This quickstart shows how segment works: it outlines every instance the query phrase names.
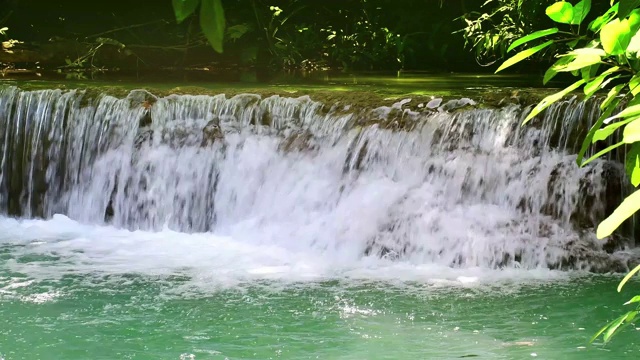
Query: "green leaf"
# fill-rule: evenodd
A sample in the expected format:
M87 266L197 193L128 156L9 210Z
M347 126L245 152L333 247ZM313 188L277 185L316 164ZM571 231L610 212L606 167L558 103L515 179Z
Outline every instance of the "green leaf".
M538 103L530 113L524 120L522 125L526 124L530 120L548 107L562 98L569 93L573 91L582 85L586 82L583 78L561 91L546 97Z
M639 93L640 93L640 74L635 74L629 81L629 88L634 97Z
M621 316L615 320L611 323L610 323L608 328L605 332L603 338L604 342L607 343L613 336L618 328L623 324L626 319L628 315L628 313Z
M609 92L607 96L600 106L601 110L603 110L609 106L619 94L623 88L624 88L625 84L619 84L612 88Z
M606 139L615 132L615 130L619 129L620 127L624 126L634 120L630 119L627 119L627 120L620 121L609 125L603 128L598 130L594 135L592 141L594 143L598 141L601 141Z
M555 42L551 41L551 40L539 45L522 51L518 53L504 62L496 71L496 73L505 69L529 57L554 43Z
M604 14L598 17L589 24L589 29L595 33L601 31L602 27L610 21L617 13L619 4L617 2Z
M621 292L622 289L626 283L627 282L639 271L640 271L640 265L638 265L628 273L619 284L617 290L619 292Z
M640 117L635 117L627 120L631 120L625 127L623 131L623 141L628 144L632 144L632 143L640 141L640 121L637 121Z
M551 28L549 29L537 31L533 33L518 39L511 44L506 52L510 52L515 48L530 41L546 36L554 34L558 32L560 30L557 28Z
M573 17L571 23L572 24L577 25L582 23L588 14L591 8L591 0L583 0L579 2L573 7Z
M640 115L640 104L636 104L638 105L629 106L616 115L609 118L605 120L605 123L607 123L614 119L621 118L629 117L633 117L639 115Z
M561 23L567 24L571 24L574 17L574 9L572 5L568 2L564 1L559 1L547 7L546 12L547 16L556 22Z
M605 51L611 55L619 55L625 53L628 46L629 46L631 39L630 29L628 20L624 19L625 20L614 19L605 25L600 32L600 40Z
M610 235L627 219L640 209L640 190L637 190L629 196L614 210L612 214L599 224L596 234L598 239L601 239ZM636 269L640 270L640 266ZM625 283L621 283L622 286Z
M580 54L575 57L573 61L561 68L557 69L557 71L562 72L568 72L578 70L601 62L601 56L596 54Z
M582 162L580 166L584 166L597 159L603 155L621 146L625 145L626 144L622 141L618 143L610 146L600 151L583 162Z
M558 60L550 67L547 70L544 75L543 82L545 85L559 72L558 69L564 66L565 66L572 61L575 57L575 55L568 55L562 57Z
M200 12L200 22L201 28L205 36L214 49L219 53L223 53L223 43L225 28L225 19L224 10L222 6L221 0L202 0Z
M626 172L630 178L633 186L636 187L640 184L640 143L635 143L630 146L630 149L626 155L625 164L625 168Z
M195 11L197 7L201 0L172 0L173 7L177 23L180 24Z
M628 305L633 303L637 303L640 302L640 295L637 295L635 296L630 300L623 304L624 305Z
M640 9L635 9L630 13L628 18L630 29L631 34L635 34L640 28Z
M575 49L569 52L565 55L563 56L574 55L595 55L600 56L602 57L607 55L605 51L603 49L586 47L587 48L581 48Z
M600 89L603 82L608 76L620 70L621 69L616 66L605 71L593 80L587 83L584 88L584 92L587 98L591 96Z
M634 9L640 5L640 0L620 0L619 5L618 18L622 20L623 19L627 17Z
M578 166L584 166L583 159L587 151L591 144L596 131L600 129L605 119L609 117L615 109L619 103L620 99L613 98L615 99L603 110L603 112L589 131L587 135L583 141L581 148L577 156L576 163L577 161Z
M640 52L640 32L635 32L635 34L631 39L629 44L627 47L627 52L630 54L635 54L639 52Z

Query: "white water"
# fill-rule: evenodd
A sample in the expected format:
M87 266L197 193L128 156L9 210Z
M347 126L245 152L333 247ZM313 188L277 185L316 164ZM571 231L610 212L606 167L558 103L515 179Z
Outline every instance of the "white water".
M65 272L101 271L119 273L136 272L165 275L186 269L192 276L237 281L252 277L321 278L334 273L390 277L421 277L433 269L464 279L476 277L479 269L506 268L543 269L560 266L574 248L597 253L599 245L569 221L582 203L580 181L586 181L596 198L602 193L602 162L584 170L575 166L575 157L563 150L570 145L571 123L587 118L585 104L555 107L542 129L519 127L523 111L514 105L500 110L469 110L454 115L444 112L394 114L388 107L361 114L345 114L343 109L328 109L306 98L294 99L275 97L262 100L252 94L235 97L175 96L158 99L149 110L153 123L143 130L137 125L145 113L143 92L135 92L123 101L107 96L91 106L81 106L81 93L55 91L23 92L11 88L0 90L0 124L4 130L0 168L0 210L11 211L17 184L23 184L19 199L22 218L43 215L52 221L1 219L0 243L26 243L25 252L60 253L70 261L55 265ZM392 117L411 125L412 131L383 130L374 119L393 125ZM217 125L224 137L208 143L204 133ZM599 201L585 213L601 216ZM103 227L110 201L114 214ZM461 274L449 267L468 269ZM587 261L579 261L574 267L586 266ZM34 266L12 263L16 268ZM562 132L554 132L561 120Z
M186 291L203 291L234 287L259 280L276 280L280 283L305 283L336 279L375 280L394 282L415 282L432 286L474 286L507 281L509 287L516 287L519 281L526 280L530 284L532 280L551 281L566 278L565 273L543 269L523 271L519 269L505 269L501 271L478 267L456 268L434 264L412 264L404 262L395 262L371 256L358 259L348 258L336 253L319 254L311 250L295 250L282 246L253 243L207 233L188 234L166 230L158 232L132 231L105 226L85 225L56 214L52 220L20 220L0 218L0 247L12 255L4 264L2 270L28 277L30 282L57 281L69 275L92 277L116 276L116 281L127 275L139 275L161 279L178 277L187 282L180 288ZM9 291L25 282L25 277L18 277L1 290Z

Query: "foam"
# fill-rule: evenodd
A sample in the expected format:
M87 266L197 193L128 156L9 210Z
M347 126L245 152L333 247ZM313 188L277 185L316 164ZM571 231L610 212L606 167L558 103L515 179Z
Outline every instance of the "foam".
M187 279L189 287L207 291L212 289L231 288L266 280L283 284L311 284L328 280L414 283L438 287L467 287L506 281L510 282L561 279L567 276L562 273L546 270L494 270L478 268L455 269L443 266L393 262L371 257L357 257L347 259L330 250L320 251L309 249L304 251L294 247L245 242L209 233L186 234L166 229L160 232L132 231L106 226L83 225L62 215L56 215L50 220L18 220L0 217L0 246L10 252L12 259L0 264L8 271L21 274L37 281L58 280L66 275L104 278L110 276L136 275L151 278L165 278L181 276ZM31 286L31 280L21 279L10 287ZM27 261L19 260L27 257L34 259Z

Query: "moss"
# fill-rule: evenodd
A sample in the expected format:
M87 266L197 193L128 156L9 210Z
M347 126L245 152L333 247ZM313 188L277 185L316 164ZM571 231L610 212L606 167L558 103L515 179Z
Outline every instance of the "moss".
M202 95L213 96L223 94L228 98L242 94L255 94L264 99L271 96L292 97L308 96L312 100L322 103L321 113L339 115L355 114L358 125L364 126L378 123L381 127L396 130L412 130L416 125L411 116L405 115L405 110L420 112L432 112L424 106L436 97L443 98L443 104L449 100L467 97L474 99L478 104L451 111L461 111L473 108L498 108L509 104L530 105L536 103L549 94L553 93L555 89L528 89L498 88L477 90L469 89L459 89L455 91L435 91L429 96L425 92L416 90L409 92L382 86L365 87L327 86L296 86L258 85L253 87L228 85L224 86L216 85L210 87L198 86L181 86L175 87L158 85L143 88L149 93L142 99L137 96L131 105L149 107L160 97L165 97L173 94L180 95ZM55 86L64 90L77 89L84 91L80 106L86 106L102 96L108 95L120 98L126 98L131 91L141 89L140 84L100 85L81 83L68 83L58 84L46 82L26 82L16 85L25 90L39 90ZM404 99L412 99L400 108L394 107L383 120L373 110L382 106L390 107ZM267 116L260 120L267 125L271 120ZM142 119L145 124L150 119Z

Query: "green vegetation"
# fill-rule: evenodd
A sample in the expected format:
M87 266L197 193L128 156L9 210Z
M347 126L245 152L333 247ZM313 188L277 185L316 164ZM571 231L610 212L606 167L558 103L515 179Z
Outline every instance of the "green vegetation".
M173 7L177 22L180 23L182 22L195 12L196 8L200 7L200 12L199 14L201 30L216 52L223 53L223 42L226 23L223 6L220 0L172 0Z
M640 0L611 1L610 8L588 23L584 22L591 10L591 0L583 0L574 4L559 0L546 8L546 15L557 24L553 27L533 32L512 42L507 51L528 46L501 64L496 72L503 70L544 50L554 46L557 60L546 72L542 81L547 82L560 73L569 73L578 79L574 83L562 90L543 99L523 121L526 123L554 103L573 91L582 88L586 98L590 97L600 90L609 90L601 106L602 114L586 136L577 158L578 165L583 166L619 148L626 150L626 170L633 186L640 186L640 95L640 44ZM618 208L598 226L597 237L601 239L609 236L625 221L640 209L640 190L636 190L622 202ZM606 343L622 328L633 323L640 310L640 295L632 298L624 305L636 305L635 309L624 314L604 327L593 337L592 341L601 336ZM585 159L590 147L597 142L615 140L613 144ZM640 264L624 278L618 288L619 292L627 281L640 270ZM616 114L619 105L624 109Z

